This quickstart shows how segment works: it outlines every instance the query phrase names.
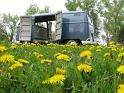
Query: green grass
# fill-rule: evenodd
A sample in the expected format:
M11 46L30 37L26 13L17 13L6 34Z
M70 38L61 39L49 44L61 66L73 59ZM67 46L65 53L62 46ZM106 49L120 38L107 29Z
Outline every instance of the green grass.
M117 62L116 60L118 56L116 56L120 53L120 49L117 49L117 51L112 51L112 49L107 47L102 46L102 47L101 51L95 51L97 50L97 46L87 45L83 46L79 46L71 45L72 46L64 45L53 45L55 44L47 45L23 45L23 48L21 43L16 45L18 46L14 49L10 48L11 44L7 43L3 42L5 43L0 43L1 44L6 46L7 48L8 49L4 52L0 52L0 57L4 54L8 53L14 56L16 61L18 58L24 59L30 62L29 64L26 64L21 68L16 69L12 70L9 69L10 64L9 66L7 63L0 62L0 71L1 69L0 76L0 93L116 93L118 85L120 84L124 84L124 75L120 75L117 71L118 66L119 66L124 63L123 61L121 62ZM65 76L67 78L64 82L64 86L59 85L52 85L42 84L42 81L47 79L55 74L55 71L56 67L60 67L64 68L67 72ZM71 57L71 60L67 62L61 60L57 60L53 55L59 52L63 52L63 50L69 51L71 53L67 54ZM86 73L78 71L77 66L81 63L85 63L89 64L93 67L93 71L90 73ZM85 50L89 50L91 47L92 57L90 60L88 60L84 58L82 60L79 55L81 51ZM49 65L45 64L41 64L40 61L43 59L51 59L53 63ZM34 51L44 55L44 57L40 59L36 58L33 54ZM105 52L106 53L108 52L112 53L112 56L104 57Z

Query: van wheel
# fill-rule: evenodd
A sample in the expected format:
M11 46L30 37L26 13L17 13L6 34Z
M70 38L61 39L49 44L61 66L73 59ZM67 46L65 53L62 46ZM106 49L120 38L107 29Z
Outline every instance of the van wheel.
M82 45L82 42L78 39L76 40L69 40L65 43L68 44L73 44Z
M70 45L77 44L79 43L75 40L69 40L65 43L68 44L72 44Z

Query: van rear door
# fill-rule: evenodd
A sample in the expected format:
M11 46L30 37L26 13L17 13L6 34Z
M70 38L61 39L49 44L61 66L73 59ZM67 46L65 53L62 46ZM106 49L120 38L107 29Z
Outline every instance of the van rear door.
M62 35L62 12L57 12L55 17L56 19L56 36L55 40L60 40Z
M32 17L30 16L22 16L20 22L20 30L19 37L19 41L31 41L31 33L32 21Z

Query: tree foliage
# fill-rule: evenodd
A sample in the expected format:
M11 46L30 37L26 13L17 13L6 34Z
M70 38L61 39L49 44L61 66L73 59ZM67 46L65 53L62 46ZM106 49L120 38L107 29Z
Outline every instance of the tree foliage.
M5 27L1 22L0 25L0 39L3 39L1 40L6 39L8 40L8 38L9 40L8 35L6 31Z
M67 2L65 4L66 8L70 11L76 11L76 10L78 6L78 1L76 0L67 0Z
M19 19L20 18L16 15L12 15L9 13L7 14L3 14L3 17L2 15L3 20L1 24L0 25L1 30L0 28L0 30L2 35L6 37L7 38L9 38L10 42L11 40L12 42L13 38L16 28L16 24Z
M108 33L109 36L111 33L112 37L111 39L115 41L116 42L118 42L118 39L120 31L120 21L122 20L119 20L119 16L123 15L124 9L123 10L124 6L124 0L101 0L101 5L102 9L100 11L101 16L104 17L104 26L106 33Z
M49 6L45 6L43 10L41 8L40 13L49 13L50 11L50 7Z
M31 4L27 10L26 10L25 14L30 16L31 15L42 13L46 13L50 12L50 10L49 6L45 6L44 9L40 9L36 4Z
M122 20L123 20L122 22L121 20L119 24L121 25L119 25L120 27L118 38L118 42L124 44L124 42L124 15Z
M31 4L28 9L27 9L25 14L28 15L33 15L40 12L40 8L35 4Z

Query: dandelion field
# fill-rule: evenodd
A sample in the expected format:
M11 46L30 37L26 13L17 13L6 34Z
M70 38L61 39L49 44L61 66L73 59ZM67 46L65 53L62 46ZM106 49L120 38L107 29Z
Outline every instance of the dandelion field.
M124 93L124 47L117 47L114 42L111 42L110 46L106 46L86 45L68 45L48 44L42 45L37 43L35 44L13 44L0 42L0 93Z

